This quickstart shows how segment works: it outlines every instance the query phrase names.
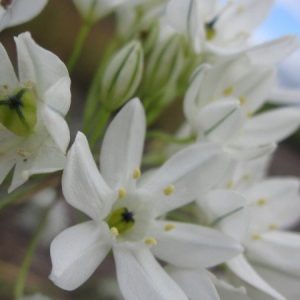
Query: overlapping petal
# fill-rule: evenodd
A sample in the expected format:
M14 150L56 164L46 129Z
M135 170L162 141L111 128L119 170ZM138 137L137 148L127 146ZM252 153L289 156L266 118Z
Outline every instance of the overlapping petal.
M106 240L106 227L95 221L90 221L69 228L65 230L56 237L51 244L50 249L50 253L52 261L52 271L49 278L58 286L63 289L71 291L75 289L85 282L94 272L105 257L111 248L111 247L108 237Z
M143 150L146 126L145 115L142 105L138 99L134 99L129 102L119 113L110 124L105 135L102 146L100 160L100 166L101 172L107 183L113 188L126 186L129 182L133 180L133 174L135 169L140 167Z
M86 138L80 131L77 135L74 143L68 154L66 166L64 170L62 182L63 191L67 202L76 208L80 210L92 218L98 220L106 216L109 212L115 198L115 193L108 187L98 170L93 157L89 149L88 143Z
M144 299L145 300L167 300L171 299L178 300L187 300L188 298L176 283L170 278L166 272L158 263L154 258L149 249L143 245L135 245L135 247L127 247L126 245L113 247L113 251L116 265L117 277L120 288L125 299L136 300Z
M242 252L242 248L239 243L216 230L209 228L191 224L171 222L171 224L175 226L173 230L168 231L164 230L165 226L170 223L165 221L157 221L156 226L151 233L157 239L157 245L153 249L153 253L159 258L173 265L184 268L205 268L212 267L224 262Z

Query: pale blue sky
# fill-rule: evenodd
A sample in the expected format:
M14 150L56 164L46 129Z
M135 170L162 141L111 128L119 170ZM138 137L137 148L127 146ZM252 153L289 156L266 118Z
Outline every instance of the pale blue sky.
M276 0L278 1L272 10L268 18L264 23L256 35L256 40L262 41L263 40L268 40L289 34L294 34L298 35L300 40L300 0ZM281 72L281 78L283 83L288 86L296 88L300 88L300 50L298 50L285 61L280 68Z

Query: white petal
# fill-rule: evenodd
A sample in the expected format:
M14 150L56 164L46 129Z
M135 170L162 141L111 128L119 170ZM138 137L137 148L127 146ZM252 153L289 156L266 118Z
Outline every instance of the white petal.
M202 40L204 36L204 20L199 2L200 1L194 0L188 0L184 1L178 0L170 0L166 7L166 15L165 17L169 25L174 28L177 32L185 35L193 44L195 51L199 52L201 49Z
M64 194L68 203L74 207L80 210L92 218L98 220L106 216L110 210L113 203L114 194L106 184L98 170L92 155L89 149L88 143L85 136L79 132L76 137L75 141L68 154L66 167L65 167L62 180L62 186Z
M41 145L27 158L19 157L15 157L16 166L15 167L13 177L11 184L9 188L9 192L14 190L21 185L27 181L31 175L37 174L41 174L50 173L63 169L65 165L66 158L64 153L60 151L51 138L46 135L44 139L41 141Z
M259 66L264 65L274 66L282 61L298 48L299 48L299 39L295 36L285 36L259 45L252 48L246 50L247 57L255 64Z
M36 44L28 32L19 35L15 40L16 41L18 58L18 65L20 80L22 83L33 82L41 99L39 100L43 101L53 109L59 112L63 115L65 115L69 108L71 99L70 86L70 80L67 69L63 62L55 55L49 51L44 49Z
M30 20L39 14L43 9L47 3L49 1L45 0L28 0L24 1L20 0L15 0L2 17L0 21L0 31L6 28L21 24Z
M245 257L241 255L237 257L228 262L227 261L227 265L232 272L237 276L249 284L260 290L273 297L277 300L285 300L283 296L282 296L275 290L257 274L253 268L248 262L245 258Z
M279 272L276 270L259 265L255 265L255 267L256 271L281 293L283 295L289 300L296 300L300 299L300 291L298 287L299 285L299 277L295 276L292 276L288 274L283 272ZM253 298L256 299L258 298Z
M276 143L281 141L286 138L294 132L299 127L300 123L300 109L294 108L279 108L266 113L262 113L250 119L246 122L243 134L239 139L239 143L246 146L265 145L271 143Z
M278 88L275 89L274 88L270 96L271 102L273 103L283 105L281 104L290 105L299 105L300 103L300 89L299 89Z
M132 248L119 245L113 248L114 257L115 259L118 282L122 293L125 299L132 300L167 300L171 299L178 300L188 300L188 299L183 292L158 263L154 258L149 249L142 245L133 245Z
M184 112L185 116L191 125L192 127L196 127L195 121L197 121L195 119L197 115L198 107L200 108L198 105L199 96L202 90L201 88L202 86L202 82L207 74L211 68L209 64L203 64L196 70L192 76L191 80L190 85L186 93L184 100Z
M220 16L215 26L221 37L228 40L234 38L239 34L244 33L250 33L261 24L261 23L266 17L269 12L274 1L272 0L245 0L241 1L235 2L228 4L228 6Z
M238 101L230 98L230 99L222 101L215 102L205 107L200 111L198 115L197 126L199 131L210 141L218 143L223 143L229 140L234 138L237 133L241 130L243 123L244 117Z
M61 151L63 153L65 153L70 141L70 133L69 128L67 123L62 116L45 105L41 111L44 124L54 141Z
M199 143L192 146L188 147L172 156L163 166L151 175L141 187L146 191L156 204L157 210L157 214L161 215L171 210L186 204L194 200L196 196L209 189L218 183L228 171L231 167L231 159L224 155L220 148L213 144L205 143ZM164 190L170 186L174 189L174 193L170 195L165 195Z
M227 282L216 279L218 278L213 278L213 283L214 283L219 295L222 300L252 300L246 295L246 291L245 288L241 287L240 288L236 288L227 283Z
M232 237L236 240L242 241L245 236L248 232L248 212L246 208L246 199L242 195L238 193L233 191L223 190L213 190L208 193L205 197L198 202L200 206L204 211L210 215L210 219L214 224L218 219L219 221L217 225L223 232Z
M108 253L111 247L106 237L105 226L94 221L90 221L68 228L58 235L52 242L50 248L50 252L52 263L52 271L49 278L58 286L63 289L71 291L77 288L85 282L93 273Z
M157 245L152 248L153 253L159 258L171 264L179 267L188 268L212 267L224 262L242 252L242 248L239 243L220 232L216 230L209 228L191 224L180 223L176 222L156 221L151 233L157 239ZM175 228L169 231L164 230L167 224L175 225Z
M16 76L15 72L9 57L5 49L1 43L0 46L0 83L1 89L4 85L8 87L8 91L14 91L15 88L18 87L18 80Z
M258 159L271 154L276 150L276 144L271 144L255 146L246 146L240 145L234 142L229 144L223 149L230 155L236 159L234 160L241 161L249 161Z
M258 231L268 229L270 225L274 224L281 228L286 228L296 224L300 219L300 182L298 178L280 177L273 177L257 183L251 187L245 192L250 208L252 227L257 228ZM259 200L262 199L266 202L259 206Z
M247 249L249 253L249 258L255 262L263 265L272 267L280 272L284 272L291 275L300 276L300 237L299 233L285 232L277 231L269 232L261 235L261 239L250 243Z
M133 176L134 170L140 166L143 149L146 123L145 118L145 114L142 105L138 99L134 99L127 103L114 119L109 126L104 137L100 158L100 166L101 172L106 181L113 189L121 186L127 185L127 183L133 180Z
M198 269L200 270L195 270L181 269L173 267L168 267L167 270L171 277L179 284L186 294L190 300L197 300L201 299L210 300L220 300L220 298L215 287L209 274L206 270Z

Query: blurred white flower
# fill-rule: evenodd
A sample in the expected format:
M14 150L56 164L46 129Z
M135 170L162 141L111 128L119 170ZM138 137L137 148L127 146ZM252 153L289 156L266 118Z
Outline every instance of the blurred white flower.
M74 290L87 280L112 248L116 265L118 282L123 295L127 299L187 299L183 292L156 261L153 255L173 265L181 267L211 267L223 262L242 251L238 243L232 243L232 239L211 229L191 224L164 221L158 218L172 210L193 201L200 191L206 191L220 179L230 163L219 148L211 144L204 143L189 147L173 156L160 168L151 174L144 180L138 181L141 173L139 168L142 156L145 131L145 117L143 109L138 99L134 99L125 106L111 123L104 138L100 157L101 175L89 150L87 141L84 135L79 132L68 156L63 178L63 192L69 204L87 214L92 220L67 229L55 238L50 249L53 268L50 277L56 285L67 290Z
M296 107L288 107L275 109L264 113L256 113L268 99L271 92L276 85L275 68L276 64L297 47L298 43L294 37L285 37L250 49L226 61L213 66L203 65L198 69L192 77L190 86L186 94L184 105L184 112L189 124L200 140L212 141L224 145L227 151L231 152L234 156L247 159L266 154L274 149L273 144L280 142L294 132L300 126L300 110Z
M277 285L271 286L267 282L268 278L281 278L287 281L289 277L295 281L300 278L300 267L299 263L300 243L300 234L289 232L285 230L300 220L300 198L299 191L300 183L298 179L294 178L274 178L266 179L247 188L240 194L233 191L227 191L227 197L225 191L220 191L216 190L209 193L205 199L199 200L200 207L209 214L211 220L216 219L220 221L216 225L224 232L242 243L245 248L245 254L232 259L227 264L228 268L238 277L243 281L254 288L263 292L273 299L286 299L276 291ZM273 273L265 278L260 276L256 270L256 266L262 275ZM284 291L279 284L279 291ZM276 281L270 281L270 283L276 283Z
M40 13L44 8L49 0L25 0L27 1L21 0L0 0L0 31L4 30L4 29L24 23L32 19Z
M25 182L33 174L47 173L60 170L64 167L65 159L65 152L70 140L68 124L63 119L69 109L71 96L70 91L70 80L67 69L61 60L52 53L40 47L34 42L29 33L20 34L15 40L17 47L19 77L16 76L14 69L4 48L0 45L0 55L1 59L0 72L0 121L0 183L15 165L13 178L9 191L13 190Z
M176 268L177 267L171 267L167 267L168 272L175 281L179 284L186 294L190 300L196 300L200 299L211 300L251 300L246 294L246 290L243 288L236 288L227 283L216 278L213 274L209 272L204 270Z
M263 21L266 18L269 11L274 2L273 0L254 0L228 1L225 6L221 6L219 1L215 0L208 1L206 0L189 0L185 1L179 0L170 0L166 7L166 12L164 18L164 22L178 32L186 36L196 53L212 52L218 55L227 55L239 51L248 47L248 40L252 33Z

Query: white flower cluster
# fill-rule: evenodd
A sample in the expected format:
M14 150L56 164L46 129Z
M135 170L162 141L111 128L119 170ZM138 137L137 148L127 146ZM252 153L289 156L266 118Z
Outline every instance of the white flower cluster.
M92 275L104 259L112 252L115 262L118 285L125 300L145 300L247 300L296 300L300 298L300 234L290 231L300 218L299 178L267 177L267 168L277 144L295 132L300 125L300 107L281 105L265 106L272 100L284 100L285 95L277 85L277 65L300 46L296 37L288 36L256 46L249 44L252 33L266 17L272 5L273 0L244 0L236 1L200 0L74 0L75 5L88 23L94 23L111 12L116 13L120 49L112 56L103 72L99 91L101 108L105 113L95 122L107 122L112 113L117 113L107 127L102 142L98 167L95 161L93 138L101 138L96 129L88 126L95 112L93 107L86 107L87 128L78 133L68 153L70 137L69 128L64 118L70 107L70 80L67 68L55 55L37 45L27 32L16 37L18 64L18 77L4 48L0 47L0 182L14 168L10 192L26 182L31 175L63 170L62 185L63 194L67 203L87 216L88 220L64 230L52 242L50 248L52 267L50 278L58 287L70 291L79 287ZM164 147L167 159L155 168L142 170L143 156L151 150L151 145L144 145L148 130L154 125L160 114L179 97L183 98L184 121L176 136L169 137L176 145ZM21 6L24 0L1 0L0 29L25 21L25 12L28 20L44 7L46 1L28 1L25 11Z

